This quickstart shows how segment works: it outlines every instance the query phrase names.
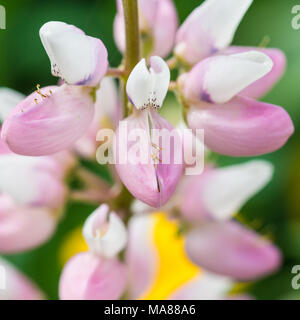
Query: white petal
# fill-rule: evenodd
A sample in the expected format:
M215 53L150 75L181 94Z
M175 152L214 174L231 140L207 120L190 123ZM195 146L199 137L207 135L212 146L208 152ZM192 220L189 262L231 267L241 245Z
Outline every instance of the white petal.
M24 99L25 99L25 95L22 94L12 89L4 87L0 87L0 121L3 122L12 109L20 102Z
M129 99L136 107L138 109L143 109L149 107L153 107L157 108L161 107L164 99L167 93L170 80L170 71L167 65L162 58L156 56L150 57L150 70L147 68L145 59L143 59L135 66L130 75L128 79L126 88Z
M208 94L213 102L218 103L224 103L228 101L245 88L271 71L273 64L272 60L266 55L260 52L254 51L250 51L244 53L227 56L219 56L212 59L204 78L203 88Z
M215 51L227 47L231 42L238 26L244 15L252 3L253 0L207 0L193 11L180 28L178 34L179 40L179 44L186 39L188 41L186 50L193 50L197 53L196 55L197 61L193 61L194 63Z
M154 87L152 91L153 93L154 91L154 96L156 99L155 103L161 106L167 94L170 81L170 71L168 66L163 59L157 56L152 56L150 59L150 67L151 65L150 71L154 78L155 78Z
M103 204L95 211L88 217L84 225L83 232L84 237L91 251L96 254L107 258L111 258L115 256L122 250L123 250L127 242L127 232L123 221L119 218L117 214L113 212L109 213L109 208L107 205Z
M51 62L52 74L60 77L69 84L88 85L95 85L99 82L106 72L107 68L107 52L102 42L98 39L87 36L80 29L62 22L51 21L43 25L40 31L40 38Z
M36 202L40 195L41 185L43 177L39 173L37 169L38 166L41 161L39 157L31 157L21 156L14 154L4 154L0 156L0 192L9 194L14 200L18 204L28 204Z
M243 206L245 202L259 191L269 182L272 177L273 171L273 167L271 163L261 160L253 160L239 165L235 165L224 168L216 169L206 185L204 193L204 202L205 206L213 215L217 220L225 220L230 218Z

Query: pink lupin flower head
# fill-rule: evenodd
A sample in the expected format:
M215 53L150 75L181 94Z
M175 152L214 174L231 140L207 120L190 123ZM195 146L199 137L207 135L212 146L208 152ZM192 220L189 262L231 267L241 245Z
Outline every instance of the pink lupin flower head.
M178 24L177 12L172 0L138 0L139 14L139 25L141 33L150 40L150 52L146 52L150 55L157 55L163 57L167 57L173 47ZM123 8L121 0L117 0L117 7L118 11L114 23L114 36L116 44L121 52L125 52L125 29Z
M257 101L241 96L243 90L263 78L272 70L273 64L272 59L262 52L254 51L249 51L231 55L221 55L208 58L195 65L189 73L182 75L179 81L183 95L190 106L188 117L189 126L193 129L204 129L205 135L205 144L209 149L222 154L234 156L252 156L272 152L283 146L294 131L293 123L285 110L281 107ZM277 71L273 76L277 78ZM254 90L252 94L256 95Z
M53 75L62 78L67 84L93 86L97 85L107 72L108 64L107 51L101 40L88 36L81 30L76 27L63 22L51 21L43 25L40 30L40 37L44 47L49 57L51 64L51 70Z
M168 89L170 78L170 72L168 66L160 57L155 56L150 58L150 70L147 69L145 59L141 60L134 68L129 77L127 84L127 94L131 102L135 107L133 114L119 123L114 143L115 151L116 169L122 181L131 193L137 198L154 207L159 207L166 203L175 191L177 184L182 173L182 148L180 136L170 123L159 114L156 109L160 108L166 95ZM122 158L124 153L128 156L126 160ZM159 141L161 136L162 143ZM173 139L169 138L173 135Z
M70 86L65 84L59 87L54 86L38 89L18 104L10 113L3 124L2 133L2 139L6 142L10 149L16 153L24 155L37 156L52 154L68 148L73 143L83 135L89 126L93 118L94 112L94 107L90 89L86 87Z
M83 230L83 234L89 247L89 251L78 254L68 261L62 273L59 286L59 291L60 299L77 300L110 300L119 299L124 292L127 281L127 275L125 265L118 260L117 255L125 247L127 240L127 231L122 221L115 212L109 212L109 207L104 204L99 207L96 211L89 216L85 223Z

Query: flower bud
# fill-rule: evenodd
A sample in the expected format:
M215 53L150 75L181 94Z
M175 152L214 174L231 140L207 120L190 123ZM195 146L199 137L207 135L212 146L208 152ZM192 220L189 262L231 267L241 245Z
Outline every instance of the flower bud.
M135 107L133 114L119 123L114 140L114 153L116 168L121 180L132 194L138 199L153 207L160 207L168 201L174 192L181 176L183 167L182 154L182 146L181 137L169 122L161 116L157 111L162 105L168 90L170 78L170 72L168 66L160 57L155 56L150 58L150 69L148 69L144 58L139 62L132 71L128 79L126 89L129 100Z
M178 24L177 12L172 0L138 0L139 14L139 23L140 31L143 35L142 40L143 45L143 37L147 39L144 45L145 49L147 55L158 55L164 57L168 56L173 47L175 39L175 36ZM116 44L121 52L125 52L125 28L122 2L121 0L117 0L117 4L118 12L115 18L114 25L114 36Z
M91 252L97 255L107 258L111 258L115 256L122 250L125 248L127 241L127 232L125 226L123 222L118 216L115 212L109 212L109 207L105 204L103 204L87 218L83 230L83 234Z

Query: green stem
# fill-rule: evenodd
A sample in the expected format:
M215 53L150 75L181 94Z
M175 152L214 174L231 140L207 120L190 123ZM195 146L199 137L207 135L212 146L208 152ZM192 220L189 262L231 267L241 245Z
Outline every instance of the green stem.
M125 64L125 70L128 76L133 68L137 64L140 59L140 39L139 34L138 13L138 9L137 0L123 0L124 16L125 25L126 41Z
M123 109L123 116L126 117L128 116L128 100L126 92L126 84L130 73L135 66L140 60L140 38L139 34L138 13L138 9L137 0L122 0L123 4L124 13L125 29L126 38L125 65L124 75L122 78L122 83Z
M129 113L128 106L128 99L126 91L126 87L127 77L126 78L122 78L121 87L122 96L123 108L123 118L124 118L128 117Z

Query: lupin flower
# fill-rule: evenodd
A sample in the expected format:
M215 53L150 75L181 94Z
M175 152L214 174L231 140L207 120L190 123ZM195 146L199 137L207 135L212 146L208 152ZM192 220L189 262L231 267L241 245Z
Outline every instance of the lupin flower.
M73 157L67 153L61 153L51 157L42 157L34 158L22 156L12 153L4 141L0 140L0 201L1 205L0 216L1 221L0 230L0 252L5 253L17 252L27 250L37 246L48 240L53 233L55 229L57 221L57 216L62 207L66 193L66 189L63 182L64 177L73 165ZM10 89L2 88L0 92L0 98L2 110L1 117L2 121L6 119L7 115L18 102L23 99L22 94Z
M62 22L52 22L45 23L40 30L40 36L45 49L50 59L52 73L64 80L65 84L59 87L54 86L42 88L38 85L37 90L17 105L7 118L3 127L2 137L13 152L24 155L36 156L53 154L68 148L85 133L92 121L94 113L94 108L92 96L92 86L96 86L104 76L108 68L107 51L102 42L98 39L87 36L80 29Z
M96 86L104 76L106 74L108 66L107 51L104 45L100 39L87 36L83 31L72 25L56 21L52 21L43 25L40 30L40 37L44 47L49 57L51 64L51 70L53 75L59 77L64 80L67 84L76 85Z
M240 209L246 201L266 185L272 177L273 168L268 162L255 160L241 165L234 165L230 167L215 169L211 168L207 170L200 176L191 176L186 178L181 187L178 202L178 208L184 218L194 224L200 224L187 234L186 247L188 255L194 263L212 272L220 274L241 280L251 280L275 271L280 264L281 256L277 248L268 241L259 236L250 230L235 222L229 221Z
M5 145L1 141L1 146L0 163L0 189L1 193L0 198L1 207L0 214L1 223L0 228L0 252L5 253L24 251L35 247L43 243L48 240L55 230L58 216L65 201L66 189L63 182L63 179L67 169L60 165L59 161L53 157L43 157L35 158L20 156L12 153L8 151Z
M252 156L272 152L283 146L294 131L293 123L284 108L240 96L243 90L265 76L271 71L273 64L271 59L262 52L254 51L249 51L231 55L221 55L208 58L198 63L189 73L182 75L179 81L183 95L190 108L188 115L189 126L193 129L204 129L205 135L205 144L209 149L222 154L234 156ZM251 94L255 95L259 92L255 89ZM277 71L273 76L277 79Z
M3 284L4 286L0 288L0 300L40 300L44 298L44 297L40 290L36 286L35 284L30 281L27 277L18 270L10 263L4 259L5 258L0 257L1 279L1 285Z
M203 174L196 176L188 176L183 179L177 194L176 204L184 218L189 221L193 222L214 221L224 221L233 217L251 197L260 191L271 180L273 173L273 167L269 162L261 160L253 160L242 164L229 166L221 168L206 168Z
M254 99L259 99L271 90L274 85L280 79L284 72L286 67L286 59L285 55L281 50L274 48L245 47L239 46L230 46L220 54L233 55L231 54L243 53L249 51L257 51L263 53L269 57L272 61L273 65L272 70L270 71L264 76L248 86L239 93L242 96Z
M118 260L117 255L125 246L127 241L127 233L124 225L121 219L113 212L109 212L109 207L104 204L99 207L86 221L83 230L83 234L89 247L90 251L77 254L69 260L65 266L60 278L59 291L60 299L77 300L102 300L119 299L125 289L127 281L127 275L125 265Z
M190 14L178 30L176 37L176 41L175 54L181 59L192 65L209 56L214 54L227 47L231 42L238 26L244 15L254 0L224 0L220 1L216 0L206 0Z
M138 0L139 14L139 25L142 36L142 44L144 41L144 49L147 55L156 55L164 57L168 56L173 47L178 24L177 12L172 0ZM121 0L117 0L117 7L118 11L114 23L114 36L116 44L121 52L125 52L125 29L123 7Z
M134 106L133 114L119 123L114 144L116 167L118 173L122 181L131 193L137 198L153 207L159 207L166 203L175 191L177 184L182 173L182 149L180 136L168 121L161 116L157 111L162 105L164 99L167 93L170 79L170 72L168 66L160 57L154 56L150 58L150 70L147 68L145 59L142 59L134 68L129 77L127 84L127 94L129 99ZM163 143L161 143L159 135L162 137ZM173 134L173 140L169 137ZM124 160L124 154L128 155Z

